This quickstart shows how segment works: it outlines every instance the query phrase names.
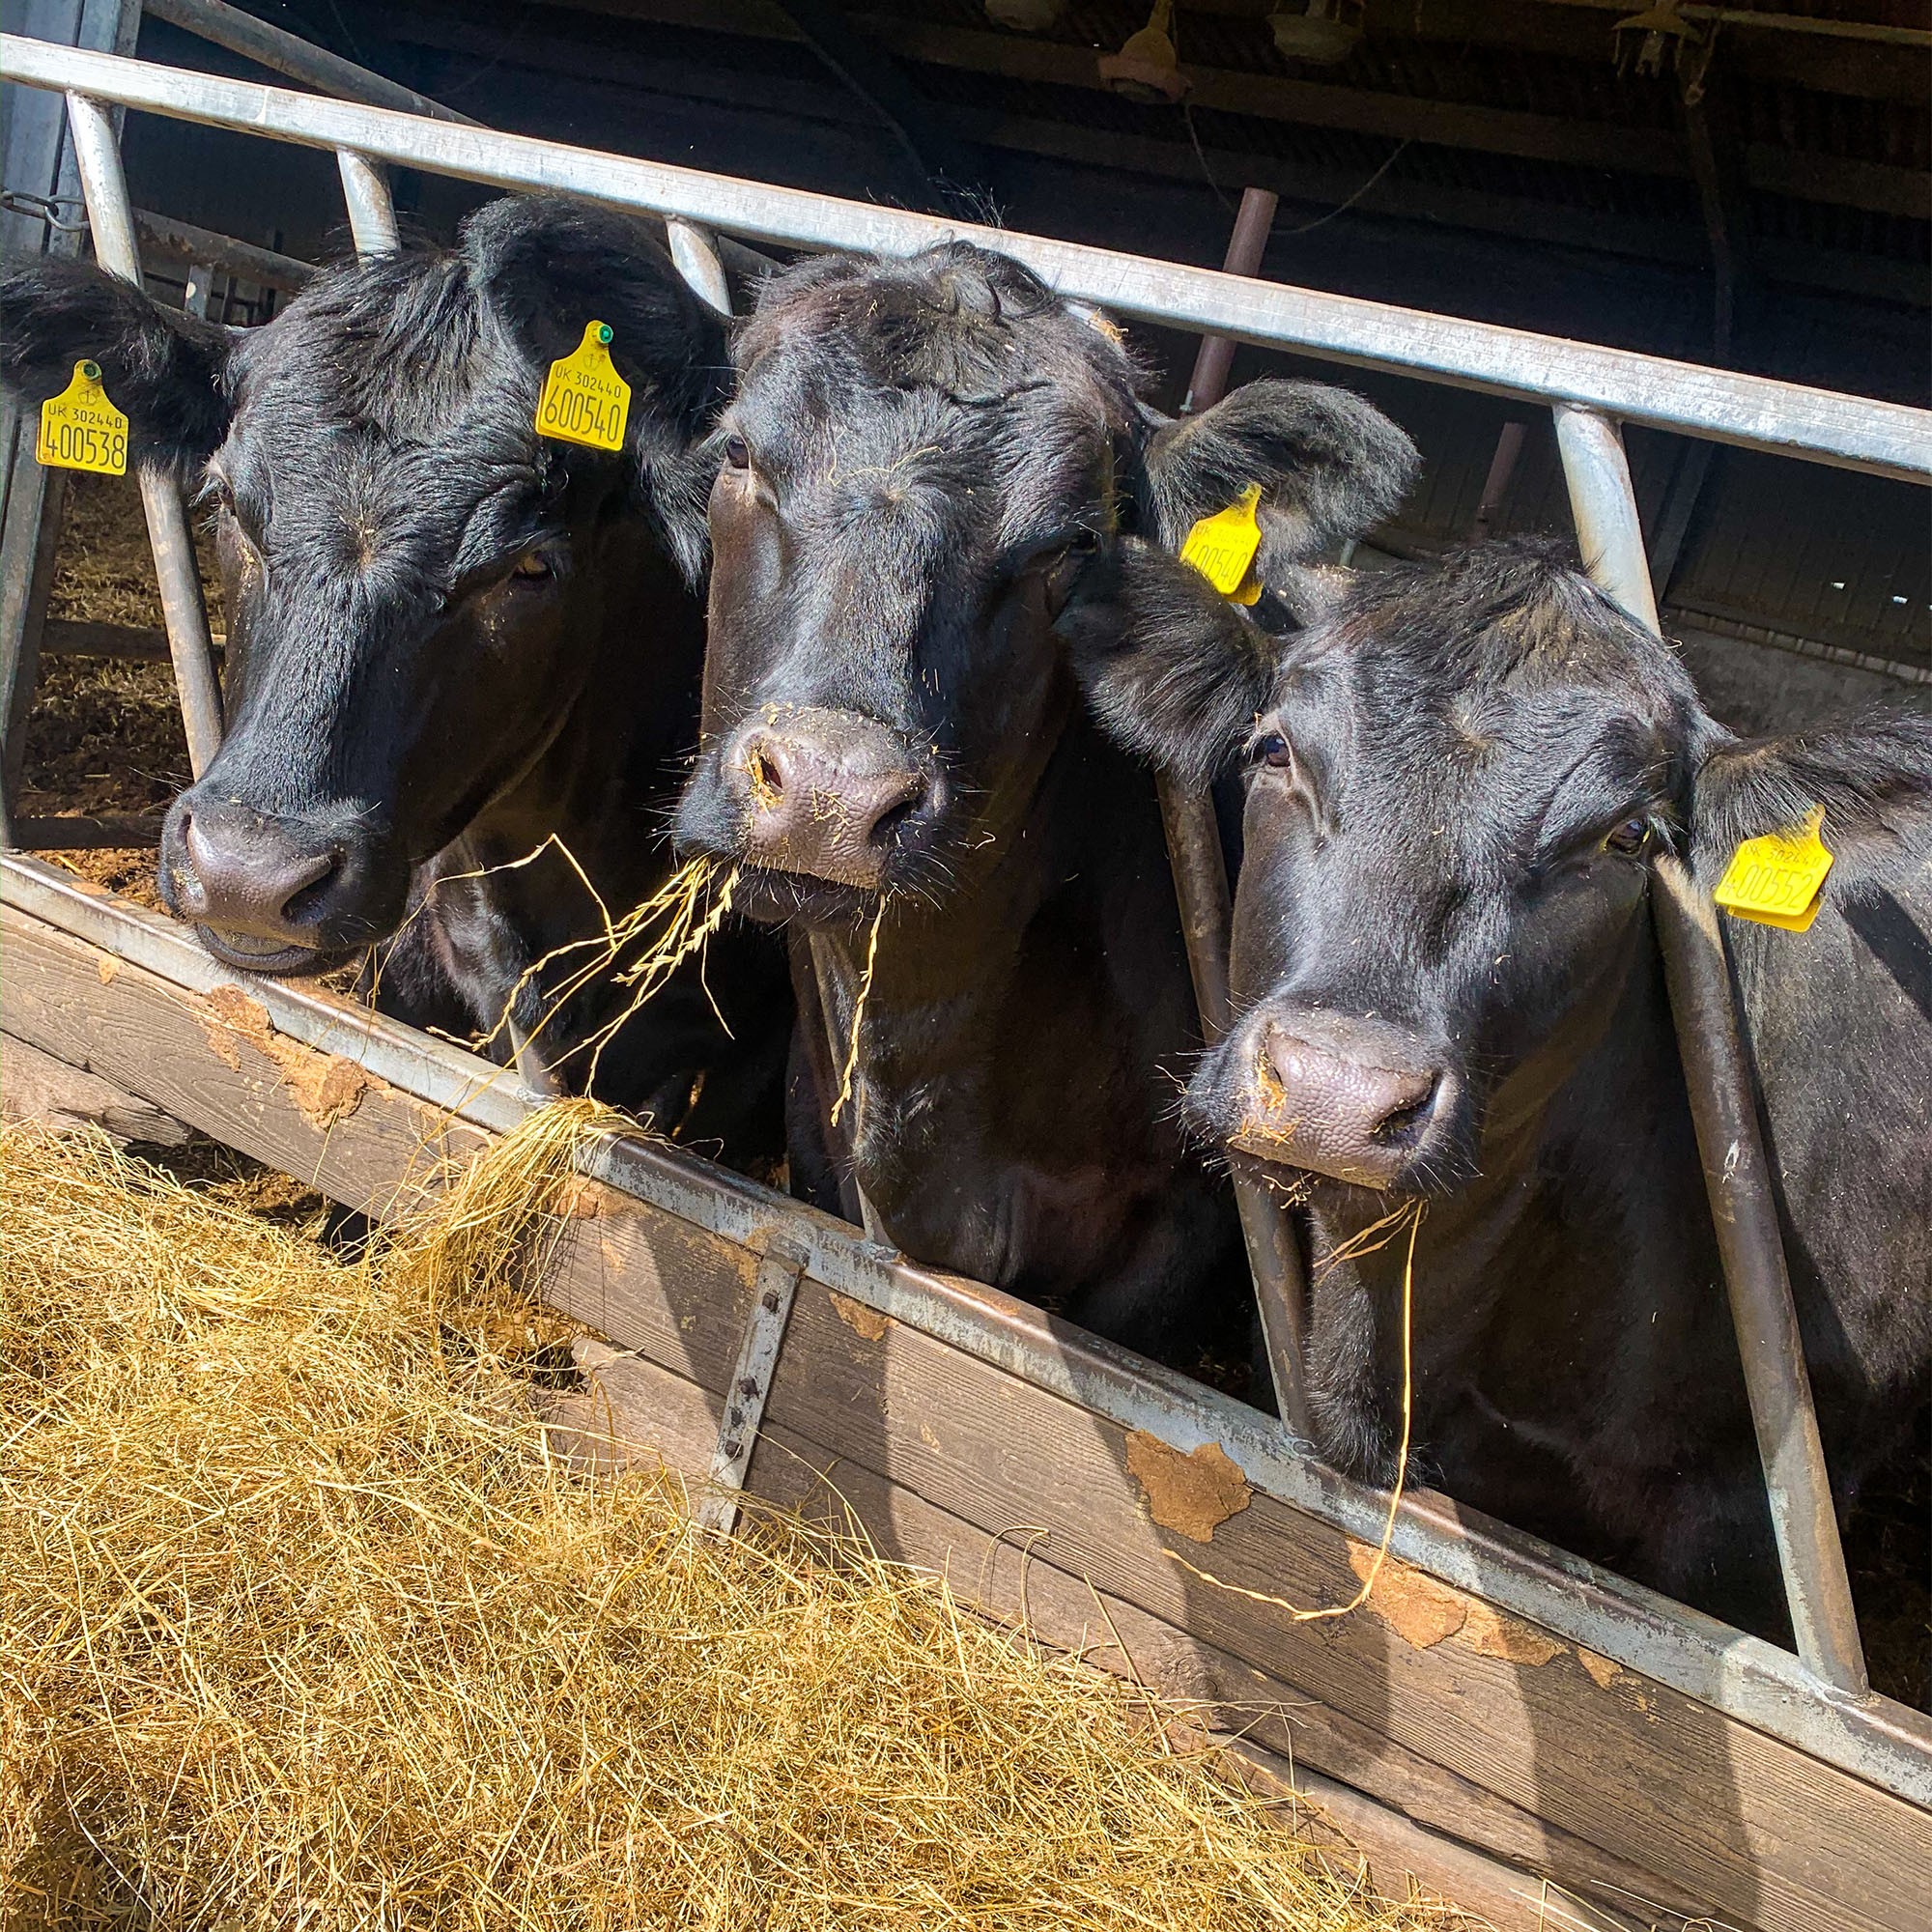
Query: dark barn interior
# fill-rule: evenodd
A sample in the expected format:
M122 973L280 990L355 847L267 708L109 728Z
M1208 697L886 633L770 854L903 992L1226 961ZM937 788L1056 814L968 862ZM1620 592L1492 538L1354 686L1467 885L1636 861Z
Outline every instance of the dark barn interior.
M514 5L258 0L252 11L496 128L1193 263L1218 263L1240 189L1255 185L1282 197L1261 273L1311 287L1918 404L1932 384L1932 54L1914 0L1791 0L1773 8L1662 7L1648 28L1628 27L1622 0L1213 0L1174 10L1168 31L1185 92L1116 92L1099 69L1149 18L1137 0L1059 6L1015 0L918 0L877 11L758 0L599 0ZM1802 718L1845 702L1932 690L1932 572L1923 497L1910 486L1634 429L1629 442L1660 598L1715 706L1743 726ZM1366 373L1355 380L1413 433L1428 458L1423 483L1382 544L1423 552L1475 530L1566 529L1567 508L1547 415L1498 399ZM343 244L338 188L326 157L137 116L127 143L136 203L310 260ZM158 61L264 78L265 74L150 13L138 51ZM397 205L429 232L445 232L476 191L403 174ZM1150 342L1174 403L1193 348L1178 337ZM1244 350L1236 380L1263 365Z

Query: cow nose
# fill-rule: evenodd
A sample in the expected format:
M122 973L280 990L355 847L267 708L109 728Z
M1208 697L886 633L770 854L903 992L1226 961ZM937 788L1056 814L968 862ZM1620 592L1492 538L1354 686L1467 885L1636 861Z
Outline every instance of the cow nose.
M1236 1146L1273 1160L1367 1186L1387 1187L1403 1173L1428 1129L1444 1080L1441 1069L1381 1065L1371 1047L1303 1037L1317 1030L1270 1020L1263 1026L1242 1124L1235 1139Z
M311 944L327 895L327 884L342 870L346 854L340 842L288 822L238 808L184 810L171 881L181 913L227 938L267 942L273 949Z
M870 890L880 889L898 827L931 798L933 782L896 732L868 719L840 711L803 709L742 729L725 753L731 781L746 805L744 855L751 863Z

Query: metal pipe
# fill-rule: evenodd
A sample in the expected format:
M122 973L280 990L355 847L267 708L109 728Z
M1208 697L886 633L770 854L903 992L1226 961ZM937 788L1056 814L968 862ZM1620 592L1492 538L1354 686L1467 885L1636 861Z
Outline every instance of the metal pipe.
M1212 799L1208 792L1187 789L1163 773L1157 781L1162 820L1194 991L1206 1041L1211 1045L1226 1034L1232 1020L1228 961L1231 910L1230 889ZM1259 1180L1239 1176L1234 1188L1279 1414L1298 1439L1313 1443L1303 1370L1307 1285L1296 1235L1285 1211ZM1228 272L1247 276L1258 270L1274 217L1277 196L1252 187L1245 190L1223 261ZM1228 338L1209 335L1200 344L1184 409L1205 411L1221 398L1230 372L1234 345Z
M669 251L679 273L697 296L717 313L728 319L733 312L726 274L712 239L703 228L674 215L666 221Z
M327 95L460 125L476 125L466 117L418 93L219 0L146 0L142 11Z
M1280 199L1276 193L1250 186L1244 189L1224 257L1223 271L1249 277L1258 274ZM1209 407L1224 394L1236 345L1231 337L1212 333L1202 338L1181 413L1189 413Z
M1749 1072L1740 1041L1726 957L1714 905L1674 856L1665 855L1654 867L1653 916L1763 1467L1798 1655L1821 1680L1848 1695L1867 1695L1868 1683L1802 1344ZM1660 630L1642 534L1617 426L1581 410L1557 409L1557 435L1577 532L1591 574L1605 590L1654 633Z
M1750 1076L1738 1032L1727 959L1714 903L1679 859L1667 853L1654 867L1653 908L1702 1163L1742 1358L1797 1648L1804 1662L1835 1690L1857 1697L1869 1693L1869 1684L1817 1421L1768 1165L1761 1143Z
M1661 635L1661 624L1620 426L1594 411L1560 404L1553 411L1557 442L1581 555L1591 577L1631 615L1652 632Z
M142 241L155 250L193 263L206 263L259 285L289 293L300 290L318 271L312 264L136 207L132 219Z
M222 728L221 702L197 563L182 497L173 477L157 468L142 465L139 479L193 776L199 780L218 749ZM141 272L131 211L113 120L101 102L81 94L70 94L67 100L71 137L88 211L97 260L104 270L140 288Z
M1637 423L1918 482L1932 479L1932 412L1624 351L955 221L401 114L0 34L0 73L31 86L82 89L148 111L316 148L353 148L367 156L509 189L554 189L692 221L754 242L905 255L941 241L968 239L1025 262L1067 298L1093 302L1126 317L1537 401L1577 403Z
M335 153L353 237L359 260L366 261L396 252L401 244L384 167L353 149L341 148Z

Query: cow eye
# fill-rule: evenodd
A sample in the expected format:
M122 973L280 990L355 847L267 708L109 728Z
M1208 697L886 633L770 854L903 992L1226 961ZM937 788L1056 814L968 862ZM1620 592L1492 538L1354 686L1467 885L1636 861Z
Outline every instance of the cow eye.
M1640 817L1633 817L1621 823L1605 836L1603 843L1605 850L1624 856L1636 856L1646 849L1651 840L1652 829L1648 820Z
M1275 769L1292 769L1293 764L1293 750L1286 738L1278 733L1269 732L1256 741L1253 755L1255 762Z
M724 444L725 460L730 467L737 469L747 469L751 463L751 454L748 443L742 436L733 434L726 438Z
M519 557L511 572L511 578L530 582L549 581L554 574L551 560L542 550L532 549Z

